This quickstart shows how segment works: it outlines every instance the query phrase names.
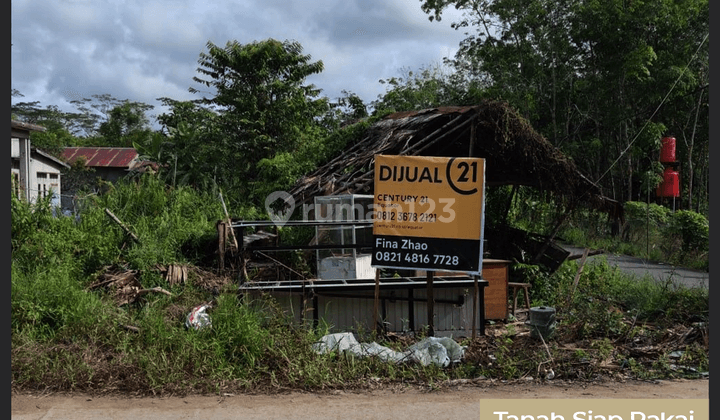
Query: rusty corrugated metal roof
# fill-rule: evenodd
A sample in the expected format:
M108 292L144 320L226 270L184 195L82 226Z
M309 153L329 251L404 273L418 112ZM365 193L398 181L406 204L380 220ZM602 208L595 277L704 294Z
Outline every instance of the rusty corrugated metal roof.
M12 120L11 121L11 129L17 129L31 131L38 131L42 132L46 131L46 128L35 124L20 121Z
M86 161L85 165L89 167L106 167L129 168L133 166L138 156L138 152L133 148L97 147L68 147L63 150L63 156L70 164L82 157Z

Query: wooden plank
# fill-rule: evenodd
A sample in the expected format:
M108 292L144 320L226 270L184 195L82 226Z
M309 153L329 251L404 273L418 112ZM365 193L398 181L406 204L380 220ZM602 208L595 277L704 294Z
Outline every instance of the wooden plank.
M488 281L488 285L485 289L485 312L484 310L485 319L498 320L505 320L508 316L508 267L507 263L487 263L483 262L482 275L484 280Z

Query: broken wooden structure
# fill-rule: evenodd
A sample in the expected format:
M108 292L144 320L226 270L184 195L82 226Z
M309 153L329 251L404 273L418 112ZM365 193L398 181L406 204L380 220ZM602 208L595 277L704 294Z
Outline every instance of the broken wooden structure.
M622 204L603 195L599 186L591 181L578 170L573 162L533 129L527 121L504 102L488 101L475 106L445 107L391 114L369 127L361 139L349 145L333 159L298 181L289 192L297 205L308 203L317 195L360 194L372 194L374 178L374 157L379 154L392 155L460 157L478 157L486 160L486 187L507 185L532 187L555 196L564 206L564 213L553 227L551 234L543 236L511 229L501 220L487 220L485 226L486 237L494 239L485 241L492 258L520 260L521 255L530 255L528 262L542 264L554 271L570 253L554 245L554 239L565 217L581 205L623 220Z
M528 122L504 103L491 101L473 106L437 108L391 114L367 128L365 134L358 140L349 144L334 158L299 180L289 192L298 207L313 202L319 196L372 195L374 185L374 163L376 155L393 155L484 158L486 163L485 183L488 188L512 184L514 193L518 186L527 186L554 195L563 206L564 213L553 227L550 235L539 235L508 227L505 220L486 220L484 232L487 253L482 257L506 261L514 260L542 264L554 271L570 254L554 244L554 239L565 218L580 205L622 219L622 206L616 201L604 196L600 188L578 171L574 164L531 127ZM342 326L376 317L381 311L383 322L393 324L395 328L405 320L413 323L406 328L415 331L417 324L432 325L432 317L441 317L444 309L465 308L456 322L454 315L448 315L448 326L476 320L478 312L482 314L479 327L484 328L485 301L484 289L479 301L472 299L475 307L480 303L480 310L469 308L461 291L472 290L474 281L471 277L438 276L438 290L445 290L449 294L435 293L430 296L431 278L401 276L389 279L284 279L241 282L240 293L269 292L277 297L285 296L288 306L298 318L305 319L307 313L312 312L312 319L327 318ZM504 275L502 283L500 318L507 317L507 298L508 278ZM243 250L256 247L245 242L247 222L241 221L232 224L243 240L240 246ZM248 279L245 271L246 255L241 251L242 279ZM483 279L483 289L490 283Z

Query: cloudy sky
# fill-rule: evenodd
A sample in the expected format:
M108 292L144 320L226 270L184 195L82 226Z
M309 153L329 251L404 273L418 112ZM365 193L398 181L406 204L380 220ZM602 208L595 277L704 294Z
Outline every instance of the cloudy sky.
M322 95L332 99L339 98L344 90L356 93L367 103L386 91L379 80L402 75L402 68L414 70L441 64L443 57L453 57L464 34L449 27L459 16L454 9L444 12L442 22L430 21L420 8L420 0L218 0L212 1L190 0L13 0L11 4L12 86L25 96L12 101L40 101L40 106L55 105L70 111L68 101L99 94L157 105L156 98L165 97L181 100L198 98L187 91L190 86L199 87L191 79L195 75L199 54L204 51L208 41L224 46L230 40L246 43L272 38L298 41L313 61L322 60L325 70L307 81L322 89Z

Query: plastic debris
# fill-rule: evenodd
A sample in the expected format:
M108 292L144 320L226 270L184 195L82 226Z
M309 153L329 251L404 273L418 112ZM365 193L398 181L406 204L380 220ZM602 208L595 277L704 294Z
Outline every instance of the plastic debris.
M189 329L199 330L211 327L211 319L210 315L206 311L212 306L209 304L203 304L197 306L193 308L191 312L187 315L185 323L186 327Z
M336 333L326 335L313 345L313 349L321 354L333 351L350 354L360 357L375 356L386 362L395 363L400 363L412 361L417 362L425 366L433 364L445 367L453 363L460 362L464 355L465 346L461 346L449 337L428 337L411 346L407 350L400 352L378 344L374 342L370 343L359 343L352 333Z
M445 367L453 363L461 361L464 356L465 347L460 345L451 338L447 337L428 337L413 345L408 349L414 352L414 358L422 364L426 366L432 363Z

